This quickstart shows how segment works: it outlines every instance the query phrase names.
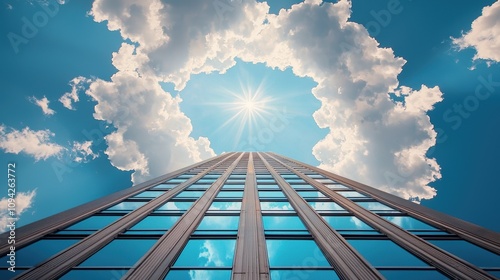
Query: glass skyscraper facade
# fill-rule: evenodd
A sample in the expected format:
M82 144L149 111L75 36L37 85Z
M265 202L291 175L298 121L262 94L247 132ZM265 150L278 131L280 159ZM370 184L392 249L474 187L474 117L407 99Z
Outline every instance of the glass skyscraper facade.
M272 153L226 153L17 229L15 249L15 272L8 271L11 251L8 232L1 235L0 279L163 279L172 280L195 279L270 279L274 280L329 279L495 279L500 276L500 234L306 164Z

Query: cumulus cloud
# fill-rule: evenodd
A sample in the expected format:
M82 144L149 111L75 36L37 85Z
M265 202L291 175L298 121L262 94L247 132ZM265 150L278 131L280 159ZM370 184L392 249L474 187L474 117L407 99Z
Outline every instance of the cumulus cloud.
M73 156L75 162L81 163L85 163L94 159L98 157L99 155L98 153L94 153L92 150L91 145L92 145L92 141L86 141L80 142L74 141L71 150L71 152Z
M436 192L428 184L440 177L439 166L436 161L425 156L428 149L435 144L436 134L427 114L434 104L442 100L442 95L438 87L427 88L424 84L419 91L400 86L397 77L406 61L402 58L395 57L392 49L380 47L377 41L371 37L362 25L349 21L351 2L344 0L333 4L320 1L307 1L293 6L288 10L281 10L279 15L268 15L268 25L262 30L258 39L253 41L241 55L244 60L263 63L279 69L290 67L297 76L313 78L318 84L311 92L323 103L320 109L313 114L319 128L328 128L330 132L313 147L313 154L321 162L320 167L385 190L406 198L432 198ZM390 93L402 97L405 102L396 102L390 98Z
M482 15L473 21L471 26L471 30L459 38L453 38L453 43L461 49L472 47L477 51L473 60L481 59L489 61L500 62L500 1L497 1L490 6L483 7Z
M29 98L30 102L34 103L36 105L41 108L45 116L46 115L51 115L55 114L55 112L54 110L49 108L49 104L50 102L45 96L41 99L37 99L37 98L33 96Z
M8 197L2 198L0 201L0 232L4 232L10 230L6 227L13 221L17 221L22 214L26 212L26 210L32 207L36 193L36 189L28 192L17 192L15 199L15 215L10 215L8 206L9 204ZM11 219L14 218L14 220Z
M190 120L180 110L179 105L181 101L180 97L173 97L162 89L157 80L146 77L142 77L127 71L119 71L108 81L97 79L89 87L86 93L96 101L94 118L111 123L118 129L105 137L108 147L105 152L114 166L121 170L134 170L132 177L132 182L140 182L150 178L204 159L214 156L215 154L211 148L208 139L202 137L195 139L189 136L192 130Z
M80 92L85 89L86 86L91 80L84 77L79 76L72 79L69 84L72 88L70 92L65 93L64 95L59 98L59 102L61 102L65 108L72 110L74 110L73 103L75 103L79 101L79 92Z
M3 125L0 125L0 148L2 149L7 153L12 153L16 154L23 153L34 157L37 161L41 159L45 160L50 157L54 156L58 156L66 149L63 147L50 141L50 138L56 135L49 130L42 130L34 131L27 127L20 131L15 129L9 128Z
M440 177L439 166L435 160L426 157L427 150L435 144L436 134L427 114L443 97L438 87L429 88L424 85L418 90L400 86L397 78L406 60L394 56L392 49L380 47L363 26L349 20L351 12L351 1L342 0L334 4L315 0L307 0L275 15L268 13L269 8L266 2L244 1L178 1L170 3L151 1L138 4L122 0L118 5L98 0L92 6L92 14L97 22L107 21L109 30L119 30L123 38L133 43L124 43L113 56L113 64L119 70L109 81L95 80L86 93L97 101L94 117L112 123L118 130L107 137L109 147L106 152L115 166L124 170L135 170L134 180L164 173L166 169L173 169L213 154L207 138L191 139L191 121L179 110L180 99L162 90L158 82L172 82L177 90L183 89L191 75L216 71L222 73L234 65L236 56L247 62L264 63L270 67L280 69L291 68L298 77L310 77L318 84L311 92L323 105L313 116L319 127L329 129L329 134L315 145L312 152L321 163L321 167L407 198L432 198L436 191L428 185ZM391 99L391 93L405 100L399 103ZM119 153L124 149L129 150L128 157Z

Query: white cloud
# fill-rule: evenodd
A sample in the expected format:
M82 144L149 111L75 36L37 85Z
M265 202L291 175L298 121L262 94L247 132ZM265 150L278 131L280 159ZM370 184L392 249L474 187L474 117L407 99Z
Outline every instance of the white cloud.
M118 5L98 0L93 3L92 14L97 22L107 21L109 30L119 30L123 38L131 40L136 46L124 43L118 52L113 55L113 63L119 71L108 82L100 80L93 82L87 93L97 101L94 117L112 123L119 130L107 137L109 147L106 152L114 165L125 170L136 170L134 176L144 177L158 175L213 154L208 139L191 139L191 122L179 109L180 98L171 96L159 87L158 81L174 83L177 90L182 90L192 74L216 71L223 73L234 64L235 56L254 63L261 62L273 68L284 69L291 67L297 76L310 77L319 84L311 91L323 104L313 115L319 127L328 128L330 133L315 145L312 152L321 163L321 167L405 197L433 198L436 191L427 185L440 177L439 166L435 160L426 157L427 149L434 145L436 134L427 114L442 98L439 88L422 86L420 91L399 86L398 76L406 60L396 57L390 48L381 48L362 25L349 21L351 1L342 0L334 4L309 0L280 11L279 15L268 14L268 4L251 1L178 1L173 3L121 1ZM391 92L405 99L402 104L389 98ZM119 155L125 146L130 156Z
M33 96L29 98L30 102L31 102L40 107L45 115L52 115L56 112L54 110L49 108L49 104L50 102L45 96L41 99L37 99L37 98Z
M195 139L189 136L192 130L190 120L180 111L179 104L182 100L178 97L173 97L162 89L156 80L146 77L140 77L128 71L119 71L112 77L110 82L98 79L92 83L86 93L96 101L94 118L112 123L118 130L105 137L109 148L105 151L114 166L122 170L135 170L132 178L132 182L140 182L148 179L202 160L215 155L208 140L202 137Z
M50 157L55 156L59 156L65 149L65 148L55 143L51 143L50 138L56 135L49 130L42 130L34 131L27 127L21 131L11 128L9 129L3 125L0 125L0 148L4 150L7 153L12 153L16 154L23 153L34 157L37 161L41 159L45 160Z
M497 1L490 6L483 7L482 15L473 21L471 26L471 30L459 38L453 38L453 43L457 45L461 49L472 47L476 50L474 60L480 59L498 62L500 61L500 1Z
M68 92L59 98L59 100L63 105L66 109L74 110L73 103L79 102L79 98L78 93L85 88L86 85L91 82L91 80L84 77L79 76L72 79L69 84L72 88L71 92Z
M73 156L75 162L82 163L84 163L94 159L98 157L99 155L98 153L94 153L91 148L92 142L93 141L88 141L78 142L74 141L71 150L71 152Z
M17 192L15 199L15 208L16 210L15 217L16 222L22 214L26 212L26 210L30 208L33 204L36 193L36 189L28 192ZM0 232L4 232L10 230L6 227L12 222L11 218L14 217L9 214L9 200L8 202L9 197L5 197L0 200Z

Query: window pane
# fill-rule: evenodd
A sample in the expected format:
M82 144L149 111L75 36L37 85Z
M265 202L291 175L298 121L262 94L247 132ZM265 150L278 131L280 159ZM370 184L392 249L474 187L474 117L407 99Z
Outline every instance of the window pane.
M352 216L323 216L323 217L332 228L336 230L374 230L374 229L356 217Z
M241 202L224 202L217 201L213 202L209 209L210 210L240 210L241 208Z
M394 209L379 202L356 202L358 205L368 210L377 211L391 211L389 210L398 211Z
M116 239L91 256L81 264L78 266L131 266L137 262L152 246L157 240L145 239Z
M103 280L118 279L122 279L129 270L124 269L120 269L92 270L85 270L73 269L59 279L62 280L75 280L82 279Z
M231 270L170 270L165 279L166 280L191 280L195 279L212 280L231 280Z
M325 198L326 196L322 193L318 191L298 191L297 193L304 198Z
M106 210L113 211L132 211L144 205L147 202L136 202L124 201L126 202L122 202L109 208Z
M298 216L263 216L262 219L263 219L264 229L267 230L306 230L306 228Z
M406 216L383 216L383 218L393 223L406 230L438 230L438 229L423 222L412 217Z
M197 229L198 230L237 230L238 228L239 216L205 216L202 220Z
M171 228L180 217L178 216L148 216L141 221L131 228L131 230L154 230L152 229L161 230L167 230Z
M65 229L74 230L97 230L101 229L122 217L123 216L92 216L88 218L71 226Z
M285 196L283 192L281 191L259 191L259 197L264 198L262 197L269 198L284 198Z
M293 209L290 203L288 202L260 202L261 208L261 210L271 210L278 211L293 210Z
M300 279L324 279L333 280L340 279L336 273L332 270L305 270L301 269L299 270L271 270L271 280L275 280Z
M473 264L480 267L500 267L500 255L495 254L491 252L466 241L462 240L426 240L429 242L448 252Z
M173 266L203 267L230 267L232 266L236 240L217 239L209 240L190 239Z
M204 193L203 191L183 191L175 196L175 197L180 198L197 198L201 197Z
M155 198L165 193L164 191L145 191L143 192L138 194L132 197L137 198Z
M402 279L407 280L423 280L421 279L430 280L437 280L450 279L436 270L380 270L381 274L388 280L398 280Z
M337 193L345 197L350 198L366 198L367 196L358 192L354 191L339 191Z
M340 211L344 210L341 206L334 202L308 202L309 205L316 210L325 210Z
M243 196L243 192L241 191L220 191L217 196L218 198L222 198L222 197L226 198L229 197L242 198Z
M430 266L425 263L401 247L389 240L348 240L348 242L368 260L373 266Z
M302 266L307 267L330 266L320 249L313 240L278 240L272 239L270 240L266 240L270 266L272 267L279 266Z
M167 211L171 210L175 210L180 211L178 210L184 211L189 209L194 202L189 202L173 201L169 201L160 207L155 210Z
M45 260L59 252L71 246L81 240L73 239L43 239L20 249L16 248L15 255L16 268L19 266L33 266ZM6 255L0 258L0 265L6 266L8 265L7 260L11 257Z

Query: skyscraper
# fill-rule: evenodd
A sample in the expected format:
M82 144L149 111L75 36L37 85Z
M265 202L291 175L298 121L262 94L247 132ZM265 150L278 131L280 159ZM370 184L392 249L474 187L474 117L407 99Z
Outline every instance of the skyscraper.
M1 278L40 279L271 279L493 279L500 276L500 234L444 214L351 180L294 160L271 153L226 153L25 226L15 231L15 244L8 244L10 232L1 235ZM8 271L14 266L16 273Z

